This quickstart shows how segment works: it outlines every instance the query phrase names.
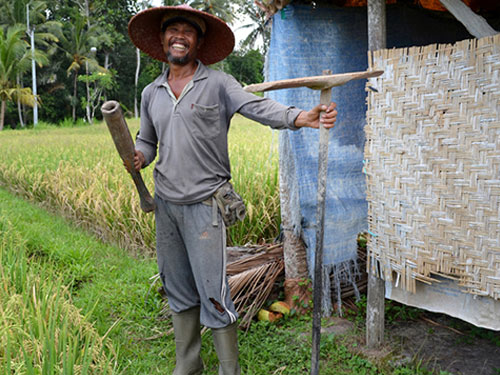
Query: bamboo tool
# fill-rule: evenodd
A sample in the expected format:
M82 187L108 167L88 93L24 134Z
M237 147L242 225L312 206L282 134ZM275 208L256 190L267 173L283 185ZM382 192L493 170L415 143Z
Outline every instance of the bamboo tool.
M124 117L119 102L110 100L106 102L102 105L101 110L117 150L133 180L135 184L140 197L140 207L145 212L152 212L155 208L155 204L141 176L140 172L136 171L134 167L134 157L135 147L128 127Z
M321 325L322 276L323 260L323 248L325 205L327 178L328 154L328 141L329 131L320 122L320 130L318 170L317 215L315 258L313 293L313 315L312 338L311 371L311 375L317 375L319 371L320 337ZM331 87L340 86L352 80L380 76L384 71L371 71L347 73L343 74L331 75L331 70L324 70L322 76L316 76L277 81L251 85L244 87L247 92L255 92L289 88L306 87L317 90L321 90L320 104L329 106L331 98Z

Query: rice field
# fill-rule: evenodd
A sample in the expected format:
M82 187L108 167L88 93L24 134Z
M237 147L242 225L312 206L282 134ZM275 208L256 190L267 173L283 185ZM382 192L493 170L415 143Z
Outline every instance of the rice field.
M9 222L0 216L0 338L0 373L25 375L38 374L46 375L53 374L73 375L94 374L115 374L116 354L109 340L98 334L90 321L72 304L69 290L60 277L56 277L49 266L44 267L30 260L36 256L36 249L30 248L28 240L22 238Z
M139 199L132 181L124 168L104 123L94 125L65 128L42 126L32 130L4 131L0 134L0 185L18 194L68 218L92 232L102 239L139 252L153 252L155 242L154 215L142 213L139 206ZM237 115L232 122L229 138L233 183L247 205L247 218L228 230L229 245L239 245L269 241L278 235L280 222L278 168L278 135L268 128L255 123ZM143 169L143 177L151 192L154 191L152 174L153 166ZM140 126L138 120L128 120L131 133L135 134Z

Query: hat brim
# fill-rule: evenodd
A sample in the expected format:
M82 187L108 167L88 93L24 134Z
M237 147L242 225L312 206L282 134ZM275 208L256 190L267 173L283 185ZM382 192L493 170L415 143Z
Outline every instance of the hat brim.
M143 10L132 17L128 25L128 30L129 36L134 45L154 59L168 63L167 58L163 50L160 37L161 29L161 20L166 13L173 10L177 12L182 11L195 15L203 19L206 24L206 31L204 35L204 40L197 57L203 64L208 65L221 61L229 55L233 50L235 44L235 40L233 32L225 22L210 14L192 8L172 6L161 6Z

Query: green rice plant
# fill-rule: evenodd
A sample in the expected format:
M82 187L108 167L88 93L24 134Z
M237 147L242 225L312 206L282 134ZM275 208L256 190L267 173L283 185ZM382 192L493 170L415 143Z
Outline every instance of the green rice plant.
M229 149L232 168L232 178L235 188L245 201L248 216L241 222L230 228L228 237L231 243L237 244L254 243L261 241L268 241L276 238L279 233L280 219L280 204L278 166L279 162L278 145L278 133L270 129L249 121L238 115L233 119L232 126L234 130L229 132Z
M50 268L43 267L38 263L29 260L26 241L13 229L9 222L0 219L0 338L0 374L37 374L45 375L60 374L68 375L99 374L116 374L116 355L109 341L98 334L89 320L89 314L83 316L71 302L67 286L63 284L60 278L55 278Z
M34 129L5 131L0 134L0 184L24 197L37 202L54 212L61 213L79 225L88 229L102 239L139 252L154 253L155 235L154 215L145 214L140 210L138 197L131 179L124 168L105 125L101 123L90 126L54 128L43 127ZM272 240L278 235L280 219L279 202L277 136L269 129L236 115L229 134L229 147L234 185L246 202L248 214L246 219L228 230L228 241L231 246ZM146 184L153 190L152 165L142 171ZM131 133L135 135L139 126L138 121L132 120L130 124Z

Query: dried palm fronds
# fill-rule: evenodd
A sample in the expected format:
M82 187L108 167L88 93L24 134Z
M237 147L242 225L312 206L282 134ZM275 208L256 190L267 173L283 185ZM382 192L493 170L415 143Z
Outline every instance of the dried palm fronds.
M228 282L231 290L231 295L238 313L242 316L240 326L248 329L253 318L264 304L268 298L278 277L283 275L284 267L282 244L262 247L262 252L228 264L227 269L227 274L230 275Z
M281 242L280 244L266 245L259 246L254 248L250 248L245 252L248 254L255 254L238 259L229 263L228 263L226 272L228 276L236 275L237 274L248 270L252 268L257 267L265 263L270 262L276 261L278 259L283 259L283 248Z

